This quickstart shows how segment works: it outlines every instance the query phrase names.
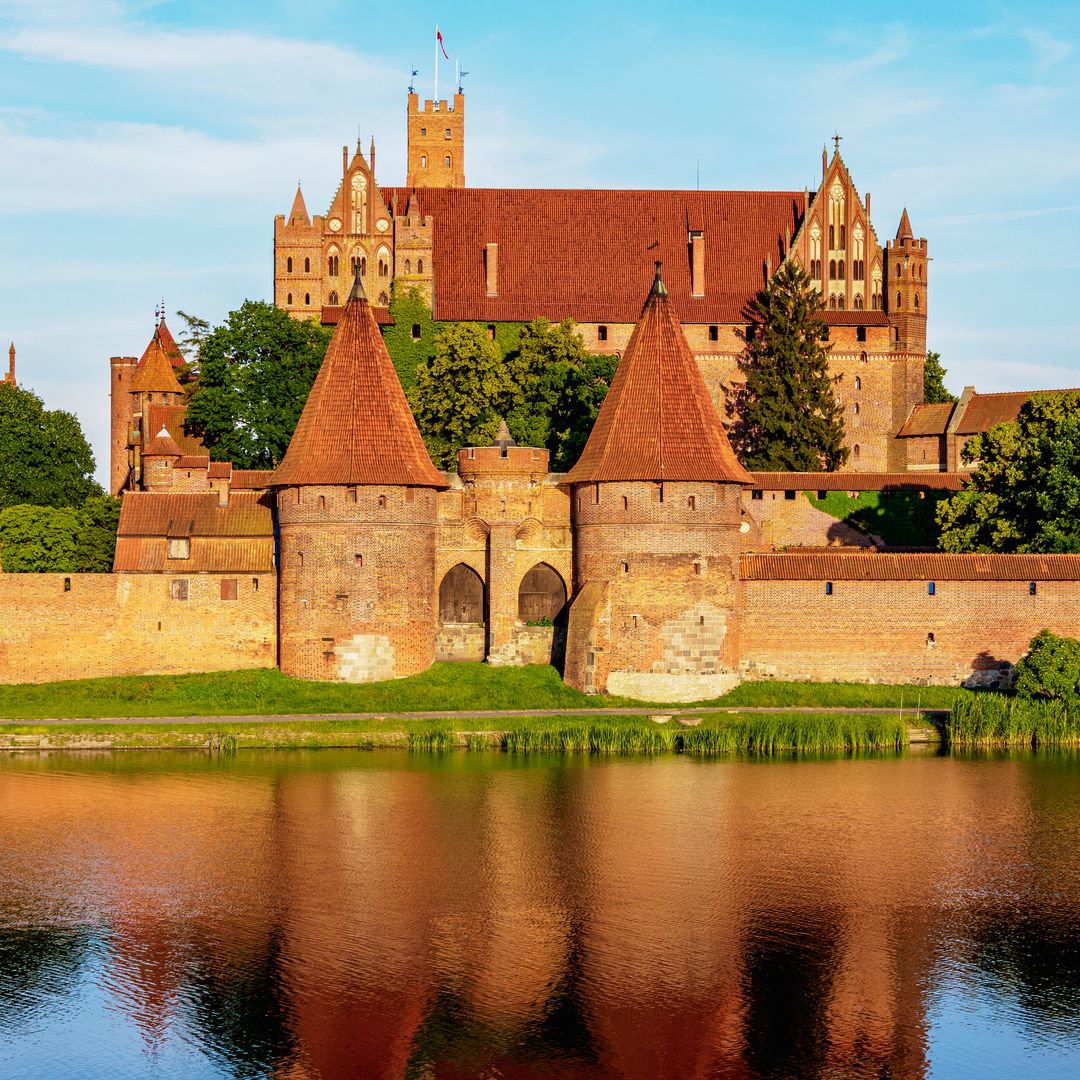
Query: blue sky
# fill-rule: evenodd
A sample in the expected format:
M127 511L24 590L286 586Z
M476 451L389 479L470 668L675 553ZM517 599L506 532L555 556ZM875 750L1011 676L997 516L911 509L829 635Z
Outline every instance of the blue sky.
M175 329L177 307L217 321L244 299L270 296L273 215L286 212L300 178L312 213L325 210L340 167L340 145L376 134L380 181L400 184L404 173L404 94L410 66L419 67L418 90L431 96L434 23L440 22L448 50L467 70L466 172L470 185L693 187L699 165L702 187L798 189L819 179L821 145L837 129L857 187L873 195L873 221L880 237L893 236L903 206L931 248L928 343L942 352L953 390L969 382L984 390L1080 385L1080 303L1075 296L1080 257L1080 4L920 4L810 8L804 2L755 5L550 2L540 6L324 3L126 3L113 0L0 0L0 342L17 342L20 381L82 418L104 476L107 465L109 355L142 353L162 294Z

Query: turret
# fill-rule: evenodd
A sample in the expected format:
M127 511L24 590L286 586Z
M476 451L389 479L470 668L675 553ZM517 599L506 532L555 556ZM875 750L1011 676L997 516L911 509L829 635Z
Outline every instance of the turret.
M166 491L172 489L175 466L182 455L181 450L166 428L162 427L158 433L142 451L142 488L148 491Z
M715 695L734 682L736 661L735 588L741 519L741 489L753 483L735 456L668 296L657 262L655 279L579 462L570 471L575 542L574 599L571 609L565 674L568 683L588 692L610 691L653 700L698 699Z
M132 356L115 356L110 358L111 431L110 436L110 492L115 496L120 494L127 485L133 463L130 449L133 439L134 413L133 380L138 360Z
M424 446L358 275L284 458L273 475L280 536L279 557L280 667L284 673L305 678L359 682L386 679L421 671L433 662L437 614L434 580L438 490L447 486L445 476L436 470Z
M409 92L407 101L408 163L406 184L410 187L464 187L464 95L459 91L453 96L452 105L446 100L435 101L425 100L422 109L418 96L413 92Z
M888 242L886 253L885 301L890 323L891 344L894 351L922 355L926 353L927 281L928 259L926 238L914 238L906 207L900 221L895 239Z

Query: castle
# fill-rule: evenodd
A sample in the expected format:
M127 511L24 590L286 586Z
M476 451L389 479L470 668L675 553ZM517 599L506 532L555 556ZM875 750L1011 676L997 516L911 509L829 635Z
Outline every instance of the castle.
M184 428L183 359L162 316L142 357L112 358L111 487L124 498L112 575L1 575L0 600L9 616L0 639L0 681L34 681L101 674L156 673L271 666L306 679L370 681L417 673L437 660L558 663L574 687L662 701L709 699L744 678L999 684L1040 629L1080 633L1080 556L980 556L879 552L872 540L814 508L801 492L934 492L962 487L959 452L966 437L1017 411L1025 395L966 395L953 406L921 403L926 313L926 241L914 238L905 210L896 239L881 248L837 148L815 193L498 191L463 188L463 96L452 103L409 100L409 187L378 188L374 154L344 156L342 182L325 217L309 218L299 191L289 218L275 223L275 297L291 314L334 324L333 336L285 457L275 470L241 470L217 461ZM461 449L456 472L439 472L427 454L383 338L392 284L420 288L437 318L488 323L574 316L591 348L619 351L619 366L581 457L568 474L550 473L547 450L517 445L504 425L492 445ZM731 450L718 406L736 370L753 296L786 258L797 260L828 296L825 313L852 456L845 473L747 473Z

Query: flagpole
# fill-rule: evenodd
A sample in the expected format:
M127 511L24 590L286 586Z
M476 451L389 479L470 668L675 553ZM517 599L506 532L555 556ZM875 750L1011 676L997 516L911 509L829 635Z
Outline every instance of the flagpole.
M438 79L439 57L439 28L436 24L435 49L435 91L434 95L435 99L435 108L438 108L439 97L438 92Z

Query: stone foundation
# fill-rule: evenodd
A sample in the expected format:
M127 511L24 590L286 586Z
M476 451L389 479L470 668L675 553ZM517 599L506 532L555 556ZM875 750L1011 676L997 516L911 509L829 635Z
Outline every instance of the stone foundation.
M714 699L730 691L741 681L738 675L733 673L697 674L671 674L619 671L612 671L607 678L607 690L610 694L649 702L684 703Z

